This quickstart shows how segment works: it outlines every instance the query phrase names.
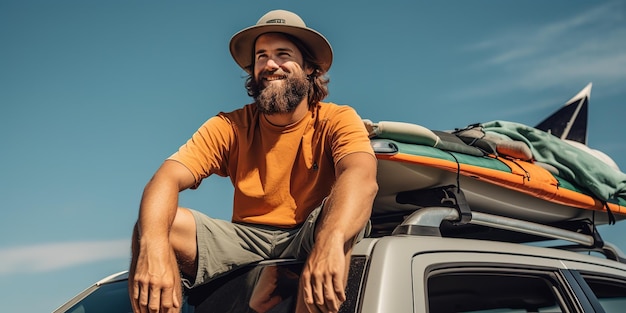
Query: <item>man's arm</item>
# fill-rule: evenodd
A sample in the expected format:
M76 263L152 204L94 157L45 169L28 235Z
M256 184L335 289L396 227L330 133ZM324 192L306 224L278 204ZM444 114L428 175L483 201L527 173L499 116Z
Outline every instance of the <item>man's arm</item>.
M131 265L129 282L131 301L135 312L167 312L171 309L180 307L181 292L179 271L175 255L169 240L170 232L178 207L178 196L179 192L193 185L196 181L190 171L180 163L173 161L165 161L145 187L140 207L134 245L133 258Z
M365 226L371 214L372 203L378 189L376 178L376 159L368 153L352 153L341 159L336 166L336 175L337 179L325 204L317 224L315 243L304 268L301 280L301 289L303 289L305 302L310 309L318 309L324 312L337 312L341 304L345 299L345 283L349 266L349 259L354 239Z

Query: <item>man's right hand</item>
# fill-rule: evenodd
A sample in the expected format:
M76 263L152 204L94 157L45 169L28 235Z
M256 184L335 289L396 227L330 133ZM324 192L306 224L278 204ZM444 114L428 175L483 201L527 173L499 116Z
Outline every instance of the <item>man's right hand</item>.
M179 312L182 300L182 290L180 282L180 276L174 252L168 243L159 243L148 246L141 245L134 274L134 277L130 277L129 285L132 305L134 313L161 312L159 313Z

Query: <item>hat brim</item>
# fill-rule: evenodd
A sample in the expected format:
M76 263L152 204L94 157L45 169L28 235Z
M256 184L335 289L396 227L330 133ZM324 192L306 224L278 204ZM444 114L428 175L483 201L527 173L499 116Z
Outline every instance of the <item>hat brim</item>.
M237 64L243 69L250 74L253 63L254 45L257 37L265 33L270 33L275 32L288 34L297 38L307 47L309 51L314 57L320 66L323 72L328 72L332 63L333 53L330 45L326 38L318 32L311 29L296 26L282 25L256 25L247 28L235 34L230 41L230 52Z

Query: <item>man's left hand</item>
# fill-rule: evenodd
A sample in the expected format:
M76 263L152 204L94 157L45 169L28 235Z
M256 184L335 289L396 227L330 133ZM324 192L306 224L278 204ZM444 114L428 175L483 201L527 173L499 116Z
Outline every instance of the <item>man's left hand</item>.
M305 264L300 281L300 289L304 297L304 301L308 312L338 312L340 306L346 299L345 293L346 265L346 258L344 248L343 236L329 236L326 242L318 242L316 243Z

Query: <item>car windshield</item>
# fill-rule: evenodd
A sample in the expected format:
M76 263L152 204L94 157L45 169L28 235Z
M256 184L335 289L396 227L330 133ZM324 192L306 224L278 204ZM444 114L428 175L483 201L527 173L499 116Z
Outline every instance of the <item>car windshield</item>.
M186 291L184 304L182 309L182 313L201 312L268 312L272 313L287 312L293 312L300 273L302 269L302 263L287 262L271 263L267 262L254 266L247 266L233 271L202 286ZM56 311L67 313L123 313L132 312L128 294L127 279L100 285L82 299L68 309Z
M132 312L131 305L128 296L127 281L124 280L102 285L84 299L79 302L66 311L68 313L95 313L118 312Z
M233 312L278 313L294 312L300 274L303 266L302 262L291 260L280 260L263 262L235 270L204 285L185 292L184 304L180 312L187 313ZM96 288L84 298L66 310L60 309L54 313L123 313L132 312L128 295L127 280L118 281L104 284ZM353 312L358 300L359 286L364 271L365 259L360 257L353 257L346 291L347 299L339 312Z
M302 263L281 263L274 265L247 267L241 268L213 281L205 286L201 286L190 291L188 303L196 308L194 312L293 312L295 303L296 291L298 287L299 275L302 269Z

